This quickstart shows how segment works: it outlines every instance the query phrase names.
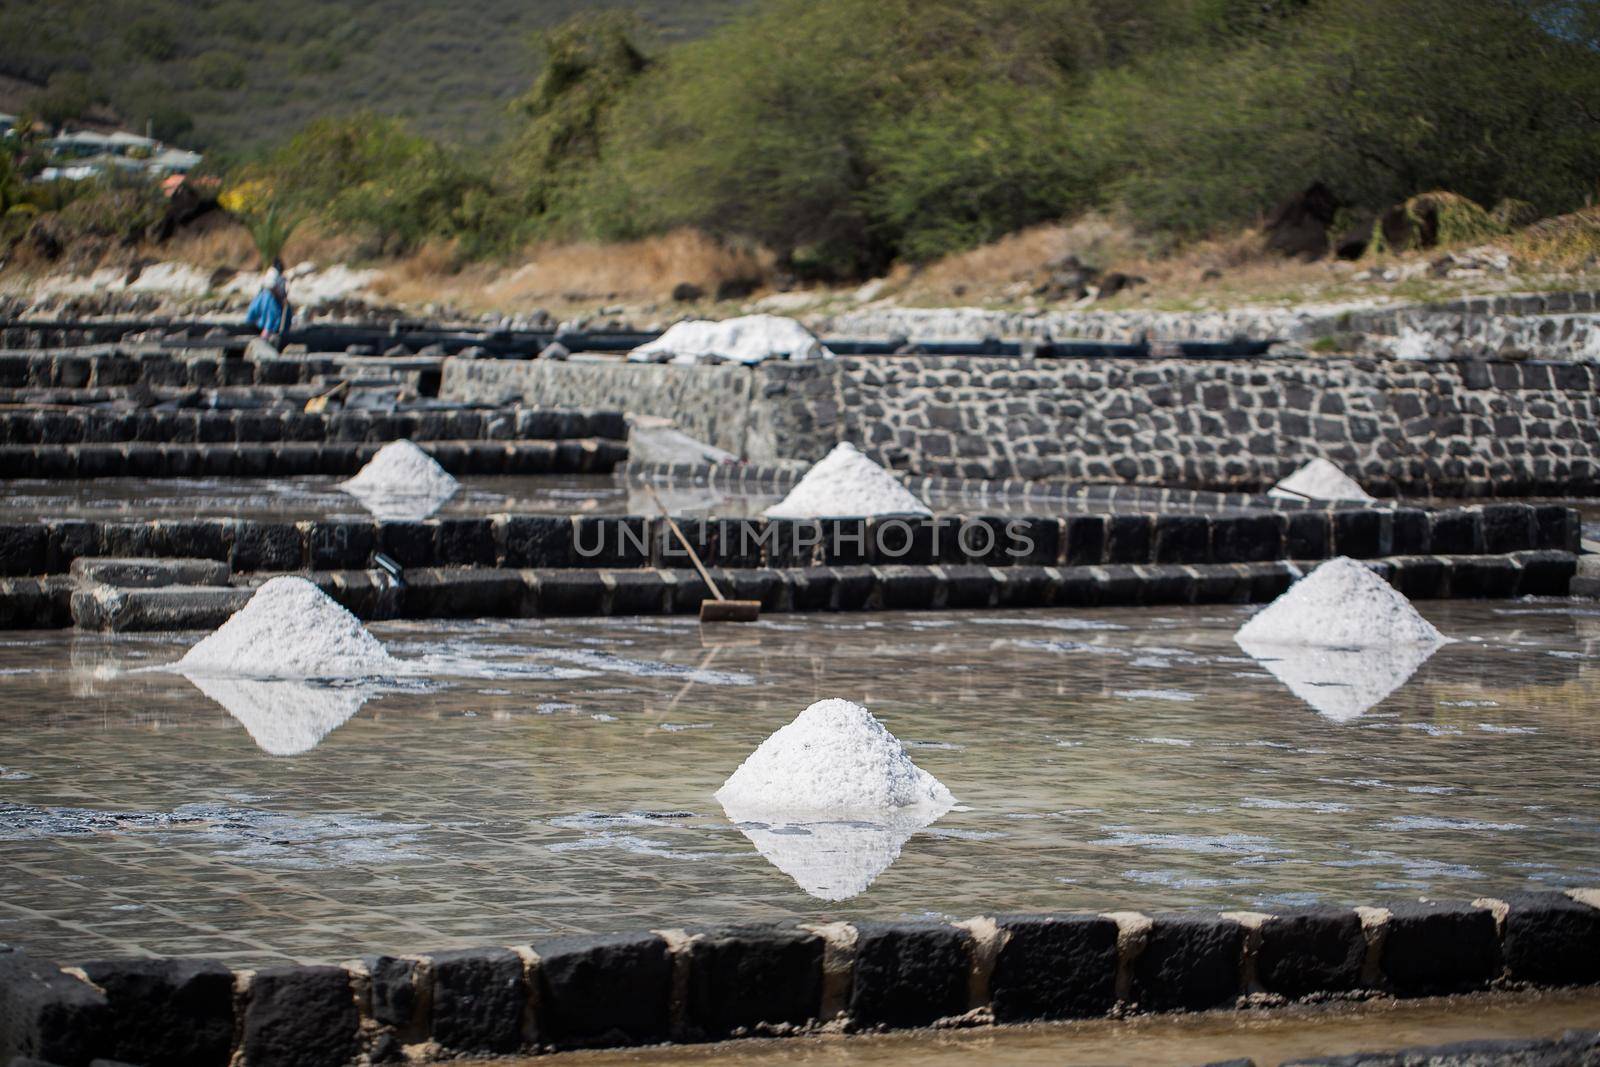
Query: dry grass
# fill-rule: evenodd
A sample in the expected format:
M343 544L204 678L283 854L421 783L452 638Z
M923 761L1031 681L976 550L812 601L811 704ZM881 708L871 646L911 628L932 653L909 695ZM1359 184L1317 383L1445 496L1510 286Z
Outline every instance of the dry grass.
M1545 269L1565 271L1594 270L1600 266L1600 207L1591 207L1580 211L1539 221L1500 242L1518 259Z

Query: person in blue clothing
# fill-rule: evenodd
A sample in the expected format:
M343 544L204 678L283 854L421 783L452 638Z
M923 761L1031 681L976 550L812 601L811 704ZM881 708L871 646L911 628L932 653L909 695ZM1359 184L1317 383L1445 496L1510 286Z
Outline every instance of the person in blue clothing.
M262 287L250 305L247 314L247 322L260 330L262 337L275 345L290 328L292 317L292 309L287 296L287 286L281 260L275 259L270 270L264 275Z

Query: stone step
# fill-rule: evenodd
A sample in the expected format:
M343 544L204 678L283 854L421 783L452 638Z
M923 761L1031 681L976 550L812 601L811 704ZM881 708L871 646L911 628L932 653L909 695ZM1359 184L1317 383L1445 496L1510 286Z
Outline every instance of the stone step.
M1261 603L1275 599L1310 565L1279 561L1245 564L1054 567L915 566L712 569L711 576L729 598L759 600L767 612L1141 606L1200 603ZM605 570L572 569L428 568L407 571L399 582L381 570L309 573L308 577L362 619L520 618L554 616L625 616L696 613L712 593L693 569ZM1413 599L1565 596L1575 567L1572 555L1559 552L1532 552L1497 556L1411 556L1369 561L1397 588ZM250 588L175 586L133 590L98 586L67 590L72 625L105 631L215 629L249 599ZM59 617L40 602L64 592L33 579L0 580L0 624L21 627L31 605L41 620Z
M80 629L117 632L136 631L171 631L215 628L248 602L252 590L227 586L194 586L172 585L156 588L122 588L101 583L77 589L70 596L70 608L73 625Z
M88 584L103 584L123 588L153 588L179 585L188 586L226 586L230 584L230 570L226 561L186 558L126 558L80 557L72 562L70 574L81 582Z
M278 477L355 474L382 446L381 442L366 441L358 443L237 443L0 445L0 478L217 477ZM607 438L579 438L558 440L429 440L420 443L449 473L461 475L608 473L626 459L627 447L624 441Z

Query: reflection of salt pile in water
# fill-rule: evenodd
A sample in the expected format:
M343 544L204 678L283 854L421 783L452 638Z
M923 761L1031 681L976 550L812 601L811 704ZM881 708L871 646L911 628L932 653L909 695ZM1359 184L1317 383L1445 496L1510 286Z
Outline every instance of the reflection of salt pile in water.
M762 743L715 794L725 811L768 861L793 878L807 893L825 900L841 900L860 893L897 858L904 843L915 831L939 819L955 802L943 784L913 763L897 739L863 707L842 699L818 701Z
M783 500L762 513L768 518L797 519L891 515L929 516L933 513L886 470L847 442L842 442L812 467Z
M409 440L398 440L385 445L355 476L340 484L339 488L355 497L379 519L385 521L419 521L430 516L454 495L459 486L457 481L423 450Z
M1370 501L1375 499L1341 469L1326 459L1320 457L1311 460L1287 477L1278 482L1269 492L1269 496L1294 499Z
M1237 643L1292 691L1321 714L1339 723L1353 720L1397 690L1447 639L1415 610L1408 599L1370 569L1353 560L1341 557L1326 562L1242 626L1235 637Z
M193 646L173 668L187 675L238 676L261 678L350 678L395 673L399 667L377 639L368 633L357 618L306 579L282 575L264 583L244 606L208 637Z
M331 732L355 715L371 695L370 690L363 687L330 688L299 680L227 678L197 674L186 676L204 695L216 702L244 726L259 747L273 756L297 755L312 750Z

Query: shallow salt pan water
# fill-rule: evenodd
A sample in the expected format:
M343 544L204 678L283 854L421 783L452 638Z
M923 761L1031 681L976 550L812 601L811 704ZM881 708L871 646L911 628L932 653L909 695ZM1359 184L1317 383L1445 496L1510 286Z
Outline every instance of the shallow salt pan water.
M293 684L206 694L181 676L128 670L178 658L195 635L0 634L0 938L69 960L141 952L217 955L239 964L525 941L549 933L772 918L961 917L997 911L1354 904L1431 894L1467 897L1538 887L1600 884L1600 609L1554 601L1420 604L1455 644L1442 648L1375 705L1352 715L1350 699L1316 709L1321 667L1258 664L1231 640L1250 608L793 616L702 633L691 619L376 624L374 630L400 659L427 659L437 678L329 688ZM732 824L711 795L757 743L824 696L864 702L960 803L929 826Z

